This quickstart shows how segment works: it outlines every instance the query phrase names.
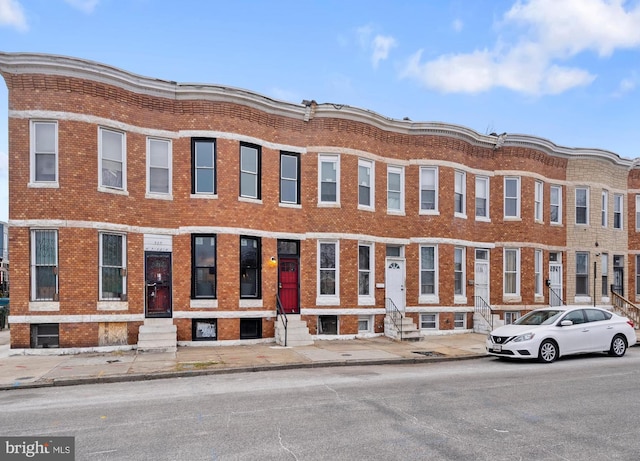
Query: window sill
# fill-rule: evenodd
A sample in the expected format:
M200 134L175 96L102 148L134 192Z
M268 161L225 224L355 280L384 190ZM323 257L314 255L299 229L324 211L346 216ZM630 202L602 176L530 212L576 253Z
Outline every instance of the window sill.
M124 301L99 301L97 304L97 310L106 311L123 311L128 310L128 302Z
M371 296L359 296L358 299L358 305L366 306L370 306L375 305L375 297Z
M56 180L56 182L29 182L27 185L28 188L59 188L59 184Z
M173 198L172 194L168 194L152 193L148 192L144 195L146 199L155 199L160 200L171 201L174 199Z
M592 297L590 296L575 296L574 299L574 303L577 304L591 304L592 302Z
M454 295L454 304L462 304L466 305L468 301L466 296L458 295Z
M491 221L491 219L486 217L480 216L476 216L475 219L476 222L485 222L490 223Z
M240 299L239 302L239 307L242 308L262 308L263 306L263 300L261 299Z
M191 299L190 302L190 308L194 308L195 309L199 308L216 309L218 308L218 300L216 299Z
M369 206L358 204L358 210L371 212L375 212L375 208L371 206Z
M419 215L424 215L439 216L440 214L439 210L420 210L419 213Z
M521 303L523 298L519 295L513 295L503 294L503 302L508 304L509 303Z
M387 209L387 214L390 215L401 216L405 216L405 211L403 210L391 210Z
M262 203L263 203L261 199L253 197L249 197L239 196L238 199L238 201L248 203L250 203L262 205Z
M456 218L467 219L467 215L463 213L458 212L454 212L454 217Z
M437 295L420 295L418 300L419 304L438 304L439 302L439 296Z
M215 199L219 198L217 194L202 193L192 193L191 195L190 193L190 198L195 199Z
M341 208L341 206L340 202L318 202L317 205L317 207L324 208Z
M503 219L503 221L510 221L515 222L522 221L521 217L519 216L504 216Z
M327 306L341 305L340 304L340 298L335 296L320 296L316 298L316 305Z
M302 205L301 204L297 204L284 202L279 202L279 207L286 208L298 209L302 209Z
M107 193L118 195L129 196L129 192L127 190L110 188L102 186L98 186L98 192L102 192Z
M60 311L60 303L55 301L30 301L29 304L29 311L32 312Z

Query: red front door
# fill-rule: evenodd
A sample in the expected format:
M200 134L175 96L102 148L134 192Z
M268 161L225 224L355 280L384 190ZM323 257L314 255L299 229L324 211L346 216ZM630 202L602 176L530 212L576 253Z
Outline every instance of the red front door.
M165 252L145 252L145 268L146 290L146 317L150 318L158 317L171 318L172 312L171 253Z
M288 314L299 314L299 296L298 263L298 258L280 258L279 260L278 270L279 284L279 288L278 292L283 309Z

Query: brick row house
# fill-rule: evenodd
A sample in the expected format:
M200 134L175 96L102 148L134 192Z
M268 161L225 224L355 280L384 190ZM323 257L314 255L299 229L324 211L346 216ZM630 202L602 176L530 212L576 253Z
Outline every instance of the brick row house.
M295 105L232 87L178 83L149 78L83 59L31 53L0 53L0 71L8 87L11 316L11 348L23 349L47 347L75 348L140 347L154 330L175 345L228 344L276 340L282 327L277 306L313 340L391 334L390 311L409 319L420 336L472 331L488 320L509 323L528 310L556 303L612 305L612 289L632 301L640 297L638 282L640 172L633 161L604 150L560 147L543 138L511 134L481 134L458 125L390 119L364 109L307 101ZM488 308L493 313L488 319L478 313Z

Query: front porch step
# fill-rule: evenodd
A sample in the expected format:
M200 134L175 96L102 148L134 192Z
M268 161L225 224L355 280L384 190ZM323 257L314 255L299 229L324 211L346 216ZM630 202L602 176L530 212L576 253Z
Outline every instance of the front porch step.
M422 341L423 337L419 329L411 318L407 317L395 317L396 321L395 324L393 320L388 314L385 318L385 335L394 339L402 341Z
M137 352L177 352L177 328L173 323L173 319L145 319L145 323L139 327Z
M288 319L286 334L286 346L290 347L300 346L313 345L313 340L307 326L306 322L302 321L300 315L287 314L287 321ZM282 319L278 316L275 329L275 339L277 344L281 345L285 345L285 329Z

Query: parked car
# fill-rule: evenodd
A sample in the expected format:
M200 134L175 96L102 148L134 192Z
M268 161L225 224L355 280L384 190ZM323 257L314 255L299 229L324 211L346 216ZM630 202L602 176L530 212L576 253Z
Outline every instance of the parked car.
M487 337L486 346L488 354L500 357L527 359L538 359L549 364L561 356L584 353L607 352L613 356L622 357L625 353L627 348L635 344L637 339L633 321L606 310L593 307L562 306L535 310L517 319L514 323L494 329Z

